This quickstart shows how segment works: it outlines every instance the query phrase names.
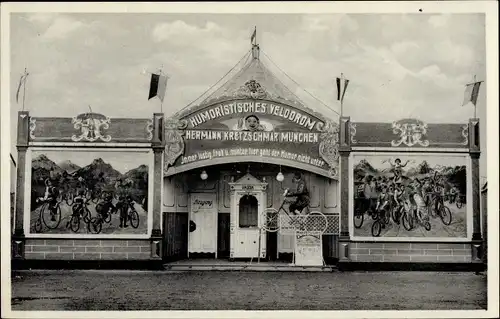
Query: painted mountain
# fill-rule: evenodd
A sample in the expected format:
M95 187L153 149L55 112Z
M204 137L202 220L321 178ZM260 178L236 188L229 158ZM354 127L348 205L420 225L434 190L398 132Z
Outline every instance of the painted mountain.
M122 176L122 174L116 170L109 164L105 162L100 158L96 158L98 159L94 159L92 163L74 172L74 176L81 177L86 181L90 181L98 178L100 173L104 173L104 177L107 182L114 182L118 178Z
M60 163L59 162L59 167L63 170L70 174L74 173L75 172L81 168L81 167L73 163L69 160L67 160Z
M128 178L133 182L131 192L133 199L141 204L147 198L148 186L148 166L142 165L123 174L113 168L111 164L107 163L101 158L94 159L91 164L81 167L69 161L63 161L58 165L43 154L32 160L32 205L36 206L33 201L37 198L43 196L45 188L45 179L50 178L55 186L57 186L59 178L65 170L74 177L74 181L78 177L82 177L90 186L99 176L102 172L107 185L104 186L110 189L114 189L114 183L119 178ZM72 188L74 185L70 185Z
M32 160L32 180L43 181L48 178L55 178L63 172L63 171L56 163L50 160L46 155L42 154Z

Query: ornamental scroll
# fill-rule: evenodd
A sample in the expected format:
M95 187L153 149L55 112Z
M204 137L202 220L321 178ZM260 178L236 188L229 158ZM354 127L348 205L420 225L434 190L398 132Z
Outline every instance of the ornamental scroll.
M175 163L178 157L184 153L185 145L183 135L185 134L185 130L187 126L187 121L183 120L171 119L167 119L165 122L165 163L167 168Z
M325 160L329 167L329 175L333 178L338 178L339 149L339 128L338 124L330 121L328 121L323 128L322 132L320 136L321 141L319 147L319 153L321 157Z
M85 114L80 114L72 119L72 124L74 125L74 129L79 130L79 133L74 135L71 137L72 141L77 142L83 141L94 142L99 140L104 142L108 142L112 139L110 135L103 135L102 131L109 128L110 118L105 116L101 114L93 113L83 113Z
M429 147L429 141L424 138L427 133L428 128L427 124L419 120L413 119L404 119L392 123L393 133L399 135L399 139L391 141L391 144L394 148L403 144L409 147L416 146Z

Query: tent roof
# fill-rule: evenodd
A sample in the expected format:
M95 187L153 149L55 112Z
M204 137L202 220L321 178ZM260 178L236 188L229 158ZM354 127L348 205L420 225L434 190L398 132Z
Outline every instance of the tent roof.
M324 120L325 116L305 106L303 101L291 90L273 74L260 58L260 49L258 45L254 45L252 49L252 54L247 58L247 62L233 76L228 76L228 80L213 92L209 94L198 104L187 107L178 113L177 117L184 117L213 104L232 100L243 99L258 99L281 103L294 107Z

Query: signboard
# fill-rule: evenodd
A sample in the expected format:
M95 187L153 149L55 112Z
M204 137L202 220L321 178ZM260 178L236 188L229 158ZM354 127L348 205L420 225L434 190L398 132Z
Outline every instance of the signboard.
M295 266L323 266L322 243L322 233L318 231L314 232L296 231L295 236Z
M188 115L179 121L179 125L167 126L167 136L173 141L170 156L168 151L169 143L167 138L167 163L179 172L197 167L211 165L211 162L219 162L243 161L247 160L280 163L286 163L330 177L336 177L338 162L338 126L330 122L326 122L304 110L282 104L261 100L237 100L213 105ZM172 127L173 131L168 132L168 127Z

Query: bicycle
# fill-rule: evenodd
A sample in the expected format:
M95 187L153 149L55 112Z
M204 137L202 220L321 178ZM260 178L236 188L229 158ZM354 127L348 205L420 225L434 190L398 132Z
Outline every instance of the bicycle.
M380 236L381 230L386 227L385 226L389 224L390 220L390 215L389 211L391 208L389 203L389 209L385 209L385 205L374 212L373 214L377 215L377 217L375 218L371 228L371 232L373 237L377 237Z
M48 201L44 201L44 202L40 208L39 212L39 216L35 224L35 230L37 233L41 232L43 225L49 229L55 229L59 226L61 219L61 211L60 206L58 201L55 205L55 212L51 211L49 207L50 203ZM47 211L51 217L46 216Z
M410 204L405 204L403 208L402 223L404 228L408 231L412 231L417 224L423 226L426 231L431 231L431 223L427 220L428 216L425 221L422 215L422 210L416 207L412 207Z
M450 208L444 204L443 197L443 196L438 193L435 193L428 207L429 211L432 216L439 216L441 220L444 225L450 225L452 221L452 214ZM436 212L435 207L437 201L438 208Z
M82 202L82 206L77 212L75 206L79 204L78 203L74 203L71 208L72 208L72 214L70 219L66 225L66 228L70 228L74 233L78 232L80 228L80 222L82 218L84 222L85 223L89 223L92 218L91 212L88 208L88 204L89 200L87 199Z
M292 216L284 207L285 204L288 203L286 196L289 190L285 190L284 195L283 193L284 198L279 208L277 209L273 208L269 208L264 211L265 219L264 228L269 231L276 231L281 228L281 226L278 220L281 212L283 211L289 218L290 222L290 226L298 230L311 231L319 231L323 233L327 230L328 224L326 216L321 213L317 211L313 211L307 214L300 214ZM310 222L306 222L310 216L317 216L320 218L312 218ZM304 211L307 207L301 211Z
M108 211L103 213L102 208L103 203L102 202L98 204L97 204L96 208L97 216L92 218L91 219L88 224L88 231L91 233L95 234L99 234L102 230L102 226L104 223L109 224L111 221L111 215L115 213L116 213L117 210L115 206L113 206L109 207ZM101 206L101 208L98 207Z

